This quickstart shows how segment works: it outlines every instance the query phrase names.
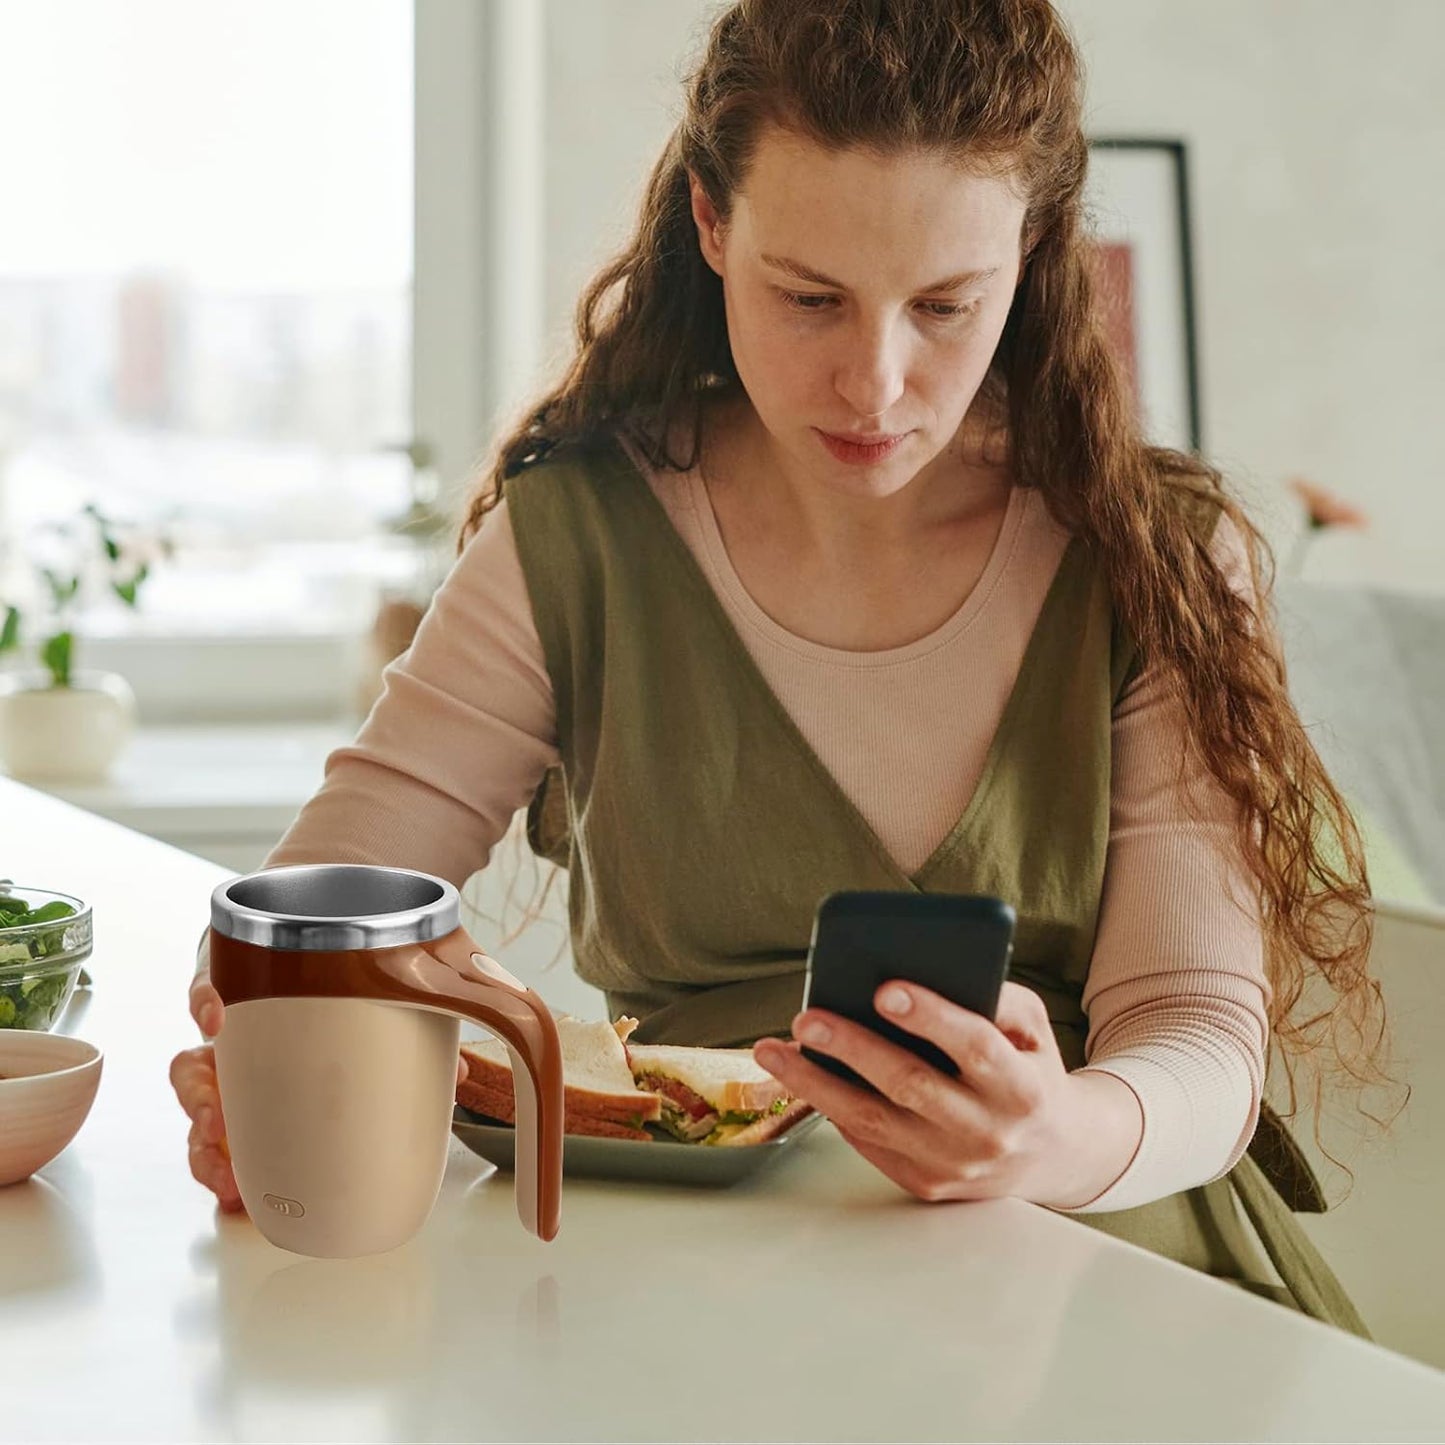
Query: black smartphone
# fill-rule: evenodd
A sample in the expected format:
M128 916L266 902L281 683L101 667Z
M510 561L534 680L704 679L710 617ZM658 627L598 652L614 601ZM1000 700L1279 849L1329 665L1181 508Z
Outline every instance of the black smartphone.
M804 1006L824 1009L865 1026L956 1078L958 1066L934 1044L910 1033L876 1012L873 1001L879 987L889 979L905 979L929 989L963 1007L993 1020L1013 948L1015 912L1007 902L988 896L892 891L846 891L827 896L817 909L807 963ZM804 1046L803 1055L848 1082L876 1092L875 1087L838 1059Z

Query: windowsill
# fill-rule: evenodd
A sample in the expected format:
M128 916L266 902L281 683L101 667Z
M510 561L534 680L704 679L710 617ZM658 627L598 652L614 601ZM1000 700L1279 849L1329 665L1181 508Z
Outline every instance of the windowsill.
M158 571L148 585L140 611L130 613L111 598L73 619L75 667L120 673L135 691L141 717L148 724L306 719L320 721L355 710L358 683L371 663L367 642L383 597L429 598L450 563L439 541L426 548L403 538L383 536L328 544L285 544L243 554L196 556ZM23 657L15 653L0 661L0 668L36 666L32 637Z
M28 784L141 832L185 845L189 838L222 834L276 840L322 781L326 758L333 749L353 740L357 726L349 719L333 718L322 721L217 724L198 726L146 726L139 728L114 766L109 780L99 784Z
M366 637L361 631L313 629L305 631L178 635L79 636L74 662L78 669L111 671L123 676L135 692L141 722L148 727L267 722L324 722L356 711L355 698L366 660Z

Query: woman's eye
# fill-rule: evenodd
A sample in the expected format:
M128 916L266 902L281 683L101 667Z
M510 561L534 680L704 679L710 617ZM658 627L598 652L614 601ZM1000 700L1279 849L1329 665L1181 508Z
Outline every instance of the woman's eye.
M795 309L805 311L819 311L825 309L826 304L835 299L829 296L810 293L795 293L780 291L779 294L787 305ZM815 305L810 303L823 303Z
M828 295L815 293L795 293L780 290L779 294L787 305L795 310L811 313L821 312L829 308L836 298ZM938 302L919 303L929 317L940 320L953 320L965 317L977 310L977 302L962 305Z
M942 319L954 319L970 315L977 310L978 303L972 302L966 305L961 305L950 303L929 302L924 304L925 308L932 314Z

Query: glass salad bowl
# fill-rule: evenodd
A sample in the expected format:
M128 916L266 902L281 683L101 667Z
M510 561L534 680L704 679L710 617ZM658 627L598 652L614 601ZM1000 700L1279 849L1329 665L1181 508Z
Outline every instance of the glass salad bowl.
M18 886L0 878L0 1027L50 1031L65 1011L85 961L92 953L92 915L90 905L70 895Z

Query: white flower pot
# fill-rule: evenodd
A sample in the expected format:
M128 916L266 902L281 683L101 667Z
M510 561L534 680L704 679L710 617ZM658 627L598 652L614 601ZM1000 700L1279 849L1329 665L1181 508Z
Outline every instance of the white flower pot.
M104 781L111 766L133 731L137 713L135 696L127 681L116 673L76 671L70 687L54 687L47 672L0 673L0 763L16 779L40 782L92 783Z

